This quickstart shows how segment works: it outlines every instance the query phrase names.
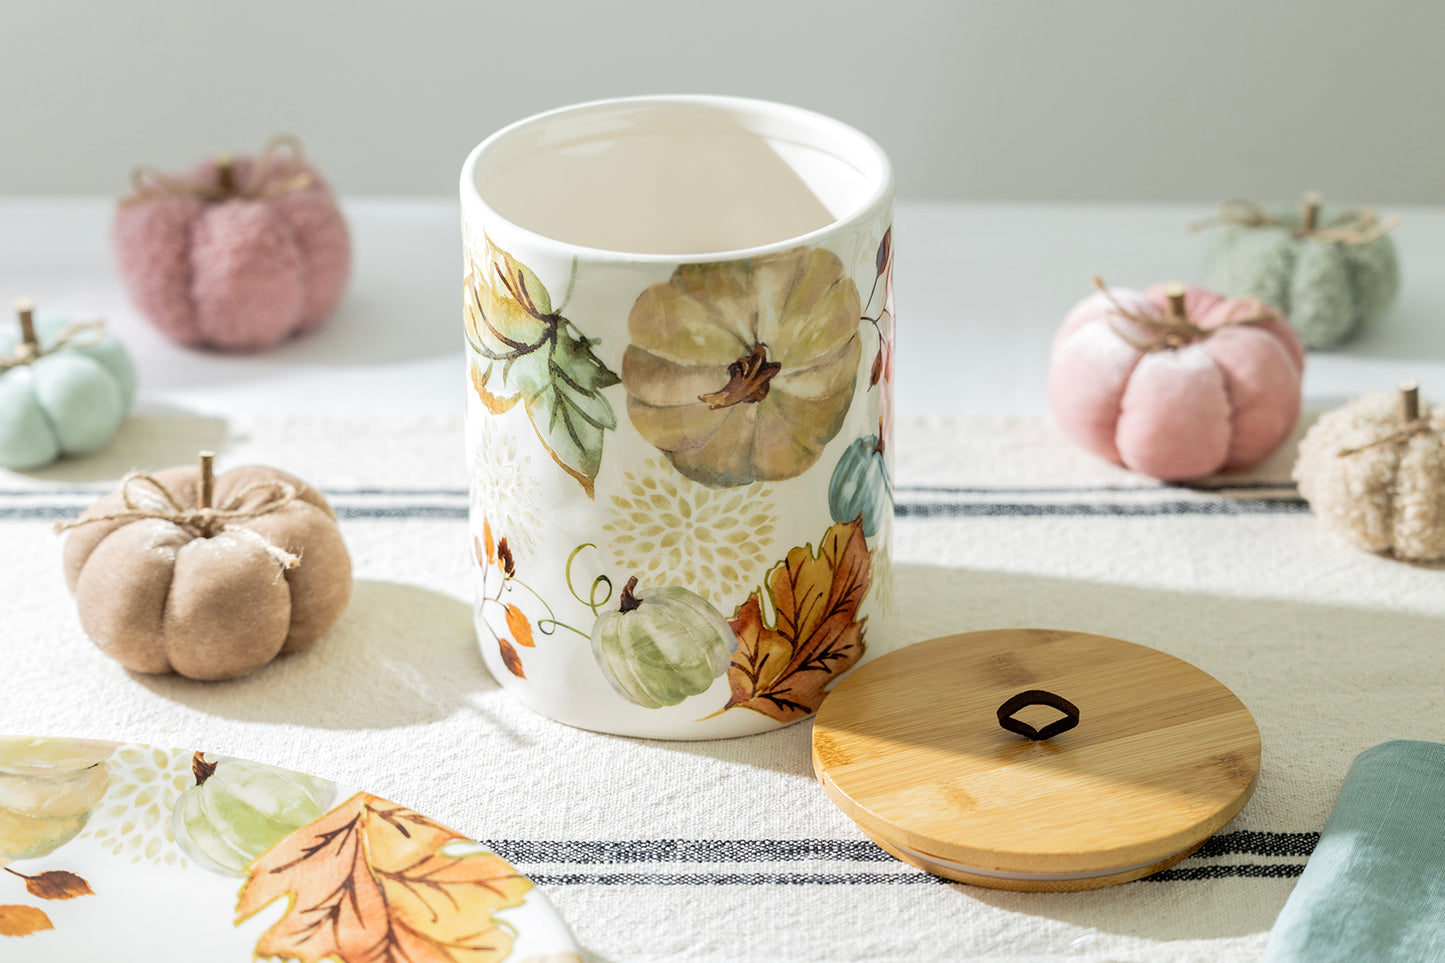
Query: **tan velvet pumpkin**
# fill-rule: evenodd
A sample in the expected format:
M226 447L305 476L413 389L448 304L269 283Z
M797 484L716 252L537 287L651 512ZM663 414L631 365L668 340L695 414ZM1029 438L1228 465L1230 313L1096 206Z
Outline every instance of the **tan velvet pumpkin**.
M331 508L319 493L285 471L248 465L213 478L214 491L206 498L207 468L180 467L127 478L120 491L104 496L72 523L64 553L65 572L84 629L97 645L127 668L142 673L176 672L194 679L215 680L241 676L262 667L280 654L311 646L332 626L350 600L351 563ZM211 515L198 511L203 504L216 506Z

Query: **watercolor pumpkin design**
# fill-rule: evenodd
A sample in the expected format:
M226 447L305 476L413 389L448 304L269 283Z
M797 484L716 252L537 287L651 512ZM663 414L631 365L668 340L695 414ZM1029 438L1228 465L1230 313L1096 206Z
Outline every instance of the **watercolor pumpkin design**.
M488 848L408 808L307 775L250 761L184 750L72 739L0 737L0 958L9 960L13 939L53 930L37 945L43 959L93 959L102 943L110 956L165 959L280 959L308 963L392 960L437 963L503 963L524 934L534 959L581 960L563 922L529 880ZM132 846L116 847L76 831L118 804L129 810L122 818L133 821L156 802L176 758L189 761L188 783L174 802L175 841L166 845L193 857L135 870ZM84 899L82 905L52 919L52 902ZM116 803L117 785L146 786ZM264 926L241 927L267 909Z
M486 239L482 261L470 263L465 282L464 330L473 353L472 383L480 399L492 414L502 414L521 402L539 438L557 464L580 483L590 498L601 463L604 432L616 428L616 415L601 390L618 383L618 376L606 367L593 352L596 342L584 336L562 313L566 301L555 307L547 289L530 269Z
M106 792L110 777L105 763L117 746L113 743L82 740L6 738L0 740L0 868L13 861L46 856L80 833Z
M486 847L402 805L288 769L199 752L73 739L0 738L0 959L10 960L12 939L54 930L38 944L38 959L93 959L101 932L110 954L125 959L279 959L305 963L410 960L416 963L502 963L523 935L534 959L582 960L564 924L527 878ZM175 848L193 856L155 868L129 869L135 853L74 831L112 805L118 784L148 785L125 799L131 821L155 802L175 758L190 762L189 783L175 801ZM51 903L85 898L82 906L51 919ZM240 927L267 909L264 927ZM160 928L160 916L185 924Z
M255 762L224 757L210 762L203 753L194 752L191 760L195 785L180 794L173 810L171 829L178 844L197 864L222 874L243 875L250 863L297 829L320 818L327 810L336 789L330 781Z
M684 587L674 585L641 590L634 575L622 590L617 610L603 614L594 625L591 639L594 656L610 684L624 698L647 709L676 705L687 698L705 692L717 678L727 672L739 643L727 620L704 598Z
M718 488L794 478L813 465L841 428L852 401L861 353L859 292L837 256L822 248L798 248L747 260L681 265L668 281L648 287L635 302L628 319L630 343L623 356L622 380L628 395L628 411L635 428L689 479Z
M876 535L893 509L893 494L881 435L870 435L855 440L845 451L836 465L829 485L829 504L833 520L840 522L861 519L863 534L868 537Z

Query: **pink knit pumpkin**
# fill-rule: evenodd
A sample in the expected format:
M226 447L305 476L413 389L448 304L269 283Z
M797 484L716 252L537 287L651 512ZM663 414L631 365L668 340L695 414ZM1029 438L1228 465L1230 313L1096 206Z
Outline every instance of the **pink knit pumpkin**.
M330 189L297 152L271 148L258 160L242 157L202 163L185 176L153 175L137 182L137 193L121 201L112 237L121 275L135 305L165 334L184 345L232 350L259 350L316 327L338 307L349 275L351 254L348 229Z
M1289 435L1299 419L1304 348L1287 320L1252 300L1232 300L1200 287L1182 287L1158 284L1141 293L1121 288L1096 292L1077 304L1066 316L1054 340L1048 387L1051 406L1062 429L1088 450L1131 469L1169 482L1197 479L1221 470L1247 467L1269 456Z

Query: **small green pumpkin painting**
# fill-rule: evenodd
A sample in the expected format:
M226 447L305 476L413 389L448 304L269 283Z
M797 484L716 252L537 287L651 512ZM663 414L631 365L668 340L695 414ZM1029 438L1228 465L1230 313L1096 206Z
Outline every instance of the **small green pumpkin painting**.
M136 388L134 367L120 343L100 329L99 324L70 324L64 318L35 317L32 303L24 299L15 303L21 326L17 335L0 335L0 468L23 471L40 468L64 456L84 456L99 450L112 440L133 400Z
M729 668L738 640L727 620L707 600L685 588L673 585L639 592L635 576L623 588L619 609L602 615L595 624L591 636L593 653L601 670L618 694L644 708L673 707L687 698L704 692Z
M199 751L193 755L192 769L197 785L181 793L173 807L171 829L176 840L189 857L208 869L225 874L242 875L253 861L296 830L317 820L326 813L336 789L326 780L244 760L225 758L210 763Z
M893 491L880 435L869 435L855 440L845 451L836 465L829 485L829 507L834 522L850 522L860 518L864 535L870 537L877 534L885 519L891 516L893 509Z
M1373 212L1324 206L1318 195L1310 194L1298 210L1284 208L1265 210L1247 202L1230 202L1220 211L1218 228L1204 257L1201 283L1230 297L1255 297L1283 312L1309 348L1330 348L1353 337L1379 319L1394 301L1401 279L1395 247L1388 233L1396 220L1379 220Z

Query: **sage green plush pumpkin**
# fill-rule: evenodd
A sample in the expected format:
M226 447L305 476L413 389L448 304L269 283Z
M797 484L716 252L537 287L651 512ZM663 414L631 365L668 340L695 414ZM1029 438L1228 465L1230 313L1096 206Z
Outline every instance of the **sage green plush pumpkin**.
M74 330L66 337L67 318L35 316L29 302L16 302L22 325L18 332L0 334L0 467L19 471L38 469L64 456L83 456L99 450L113 439L135 394L135 371L128 356L118 341L98 329Z
M860 518L864 535L870 537L877 533L884 520L892 514L894 498L880 435L869 435L856 440L847 448L835 467L829 486L829 505L831 514L835 522L849 522Z
M705 691L728 669L738 641L727 620L706 599L678 585L638 591L636 577L631 578L622 592L619 609L602 615L595 624L591 636L593 653L601 670L617 692L630 701L646 708L670 707Z
M212 763L197 751L191 764L197 785L180 793L172 812L172 834L188 856L207 869L241 876L255 859L295 831L326 814L336 788L329 781L254 762L223 757Z
M1231 298L1254 297L1280 310L1289 320L1309 348L1327 348L1344 342L1378 320L1391 305L1398 291L1400 277L1395 245L1371 213L1321 205L1317 197L1309 196L1301 209L1282 208L1231 215L1227 207L1205 256L1200 283Z

